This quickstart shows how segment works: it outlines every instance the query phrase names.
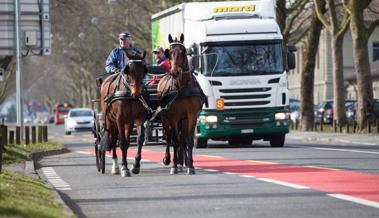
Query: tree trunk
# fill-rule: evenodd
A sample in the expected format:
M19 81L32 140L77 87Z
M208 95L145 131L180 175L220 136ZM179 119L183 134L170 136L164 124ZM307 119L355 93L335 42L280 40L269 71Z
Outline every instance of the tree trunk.
M343 63L343 38L344 34L339 36L334 36L332 42L332 48L333 54L332 52L333 66L333 88L334 104L333 108L334 112L334 120L336 120L338 125L339 124L343 124L344 123L346 119L345 110L345 93L344 86Z
M14 65L15 67L15 60L13 56L6 56L0 59L0 67L4 69L5 70L5 74L2 82L0 82L0 105L5 100L7 93L7 88L9 85L12 73L13 75L15 71Z
M276 0L276 19L282 34L283 34L283 38L282 45L283 49L282 52L282 56L284 65L287 69L287 45L289 40L289 36L288 34L284 34L284 31L286 27L286 21L287 17L286 8L286 1L280 0Z
M320 36L323 25L322 24L317 17L315 10L313 10L312 20L311 23L305 46L305 51L303 56L304 60L304 67L301 73L301 91L300 98L301 104L300 111L301 117L300 124L300 128L307 131L312 129L314 124L314 73L316 54L317 54ZM325 0L320 0L320 4L323 11L325 11Z
M362 2L358 1L353 1L351 9L351 18L350 27L352 35L353 47L353 52L355 71L357 80L358 94L357 121L358 131L363 132L367 129L366 123L373 114L373 89L370 69L368 49L368 37L366 28L364 24L363 15L364 6L361 6Z

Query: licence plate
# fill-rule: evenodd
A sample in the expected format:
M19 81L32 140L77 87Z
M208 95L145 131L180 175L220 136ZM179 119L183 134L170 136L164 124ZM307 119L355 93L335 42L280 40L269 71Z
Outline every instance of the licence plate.
M243 129L242 128L241 133L245 134L246 133L252 133L255 131L252 129Z

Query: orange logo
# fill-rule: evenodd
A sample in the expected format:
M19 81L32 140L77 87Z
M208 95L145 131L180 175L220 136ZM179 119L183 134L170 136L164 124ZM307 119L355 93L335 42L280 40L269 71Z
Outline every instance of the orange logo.
M224 99L223 98L220 98L216 99L216 109L221 110L225 109L224 108Z

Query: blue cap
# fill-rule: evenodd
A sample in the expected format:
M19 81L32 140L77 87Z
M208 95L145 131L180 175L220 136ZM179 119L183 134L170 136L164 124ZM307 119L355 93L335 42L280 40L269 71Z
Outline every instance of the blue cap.
M123 32L119 34L119 39L124 39L128 37L130 37L130 33L128 32Z

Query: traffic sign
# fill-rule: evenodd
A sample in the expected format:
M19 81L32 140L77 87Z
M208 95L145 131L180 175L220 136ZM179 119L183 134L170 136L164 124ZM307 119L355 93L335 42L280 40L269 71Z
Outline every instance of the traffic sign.
M19 0L20 18L20 39L21 49L23 54L47 55L51 55L51 35L50 12L50 0ZM11 0L0 0L0 55L8 56L9 55L16 55L15 12L15 2Z

